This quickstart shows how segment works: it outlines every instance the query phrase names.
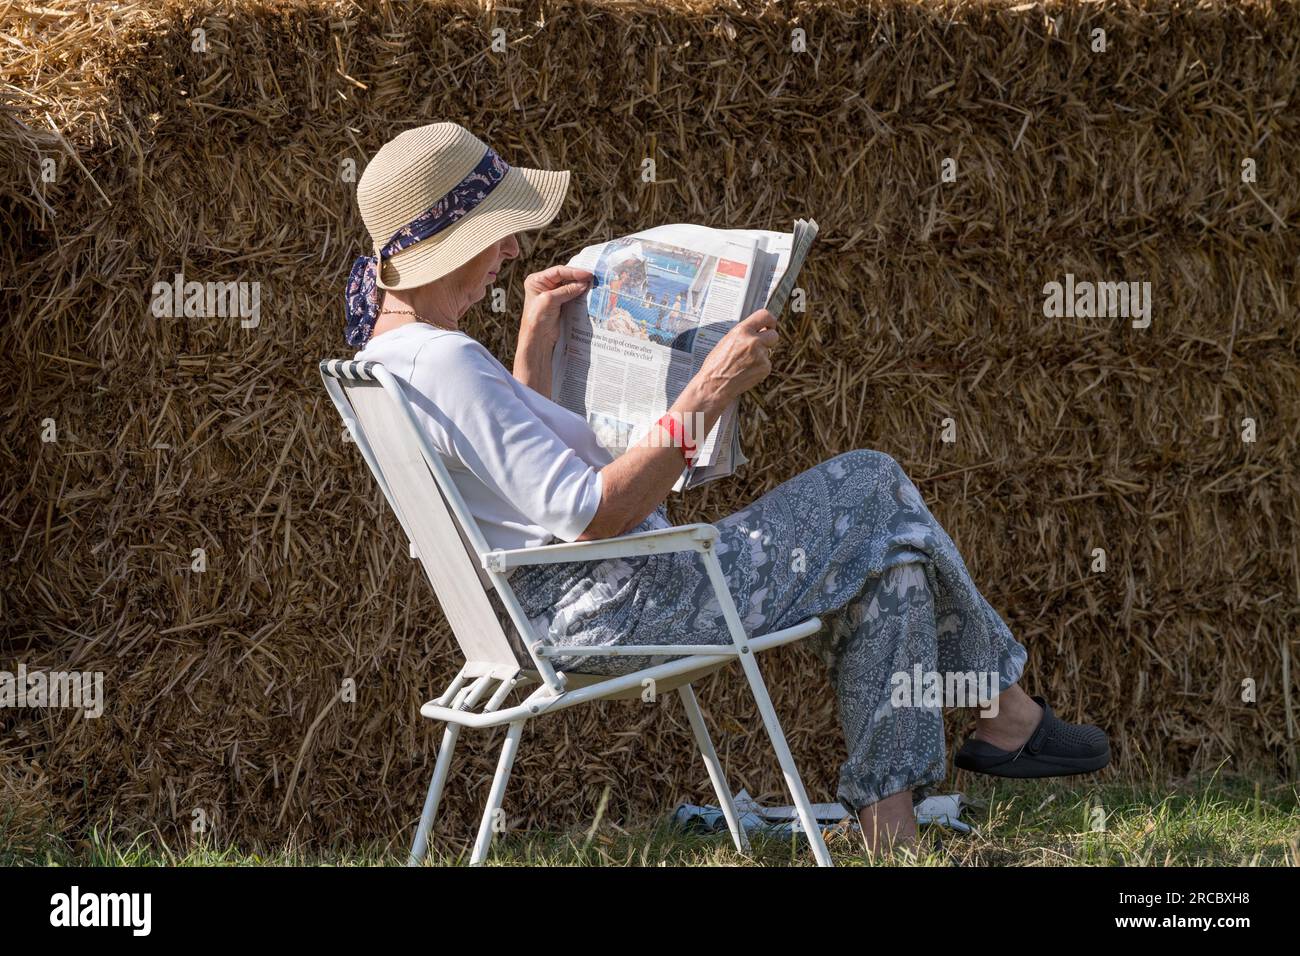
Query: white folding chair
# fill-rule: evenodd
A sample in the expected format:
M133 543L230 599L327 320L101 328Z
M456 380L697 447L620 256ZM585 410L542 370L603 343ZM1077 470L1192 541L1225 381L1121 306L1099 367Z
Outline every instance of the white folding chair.
M822 628L818 617L760 637L746 634L714 549L718 531L710 524L694 524L606 539L511 550L490 550L410 404L402 384L378 363L328 359L319 364L326 389L409 538L412 552L422 563L466 661L442 695L420 707L422 716L447 723L408 862L419 866L426 854L429 836L461 728L508 727L470 862L480 865L487 855L525 721L594 700L639 698L645 686L679 694L738 852L750 850L727 782L691 686L693 681L736 659L743 667L818 865L833 865L755 658L755 653L812 635ZM509 570L521 566L695 550L704 562L734 643L593 648L558 645L536 637L508 581ZM613 656L621 654L683 657L621 676L609 677L554 670L550 658L562 656ZM522 640L527 659L516 653L487 595L493 588ZM539 684L521 703L505 706L512 689Z

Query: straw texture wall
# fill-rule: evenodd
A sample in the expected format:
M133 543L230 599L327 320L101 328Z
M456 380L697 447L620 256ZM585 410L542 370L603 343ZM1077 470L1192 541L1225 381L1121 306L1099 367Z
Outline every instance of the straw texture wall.
M1300 578L1296 316L1300 156L1296 3L748 3L526 3L510 8L457 3L12 4L1 15L0 189L5 339L0 666L103 671L107 709L97 721L63 710L0 710L0 796L15 820L46 812L72 834L91 822L186 837L199 810L221 840L386 840L416 818L438 734L416 711L454 672L452 643L424 578L319 384L316 361L342 355L340 285L364 238L344 161L357 167L397 130L441 118L464 122L516 164L572 168L576 181L563 213L507 277L515 311L525 270L562 261L582 244L667 221L786 229L797 215L814 215L824 229L804 278L810 309L792 318L775 373L745 406L747 471L673 505L679 520L717 519L824 458L857 447L881 448L901 461L961 548L976 579L1032 653L1026 682L1070 718L1091 717L1111 731L1118 773L1166 776L1216 769L1294 775ZM561 827L589 822L608 784L610 817L624 821L711 796L677 700L663 707L610 705L542 723L526 734L507 806L512 823ZM817 798L831 799L842 750L827 681L811 651L792 648L763 661L795 751ZM781 781L740 680L729 674L700 688L734 784L774 795ZM1150 281L1155 305L1150 329L1116 318L1044 318L1043 285L1065 278ZM181 271L187 280L260 282L261 321L152 316L151 287ZM465 735L437 839L457 844L485 795L501 735ZM466 327L509 363L512 324L485 310L469 314ZM658 183L640 181L643 158L656 159ZM806 30L807 53L791 52L793 28ZM1107 52L1091 52L1093 28L1106 30ZM190 571L193 549L206 549L207 571ZM1107 571L1092 573L1093 548L1105 548ZM507 51L491 52L494 27L504 28Z

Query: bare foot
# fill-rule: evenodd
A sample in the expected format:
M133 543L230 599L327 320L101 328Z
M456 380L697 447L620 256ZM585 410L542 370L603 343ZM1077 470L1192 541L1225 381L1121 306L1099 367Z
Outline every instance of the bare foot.
M918 831L913 804L912 790L908 789L891 795L873 804L866 805L859 810L858 816L868 853L886 852L892 849L910 846L917 841Z
M991 717L980 717L977 722L977 729L970 735L974 739L979 740L1005 751L1017 751L1028 741L1042 720L1043 710L1018 684L1013 684L999 695L997 716Z

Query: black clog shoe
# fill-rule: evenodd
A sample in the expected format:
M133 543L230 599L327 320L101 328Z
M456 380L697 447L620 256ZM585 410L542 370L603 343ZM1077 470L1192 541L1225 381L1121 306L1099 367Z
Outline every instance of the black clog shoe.
M1038 727L1022 747L1015 751L1005 751L983 741L968 738L955 756L954 763L957 768L990 775L1013 778L1035 778L1065 776L1094 772L1107 766L1110 761L1109 742L1104 731L1093 725L1067 723L1056 717L1043 697L1033 696L1034 700L1042 707L1043 715Z

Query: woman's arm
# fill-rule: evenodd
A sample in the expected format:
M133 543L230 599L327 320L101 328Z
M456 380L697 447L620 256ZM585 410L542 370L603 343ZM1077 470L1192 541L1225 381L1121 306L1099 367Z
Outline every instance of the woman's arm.
M512 372L517 380L547 398L551 397L552 362L554 348L559 335L526 322L521 323Z
M541 272L530 274L524 281L525 298L512 373L517 380L547 398L551 398L552 361L553 353L560 331L560 311L563 304L589 290L593 273L564 266L556 266Z
M779 339L774 315L761 309L732 328L714 348L670 409L682 421L700 424L690 437L702 441L728 405L771 373L770 350ZM601 500L596 513L578 540L591 540L621 535L633 528L662 503L683 469L684 461L681 447L669 447L661 426L601 470Z
M683 452L659 426L639 443L600 470L601 496L597 512L578 540L592 540L620 535L635 527L664 500L684 468ZM727 404L709 396L692 379L670 410L681 422L700 423L690 431L693 441L702 442Z

